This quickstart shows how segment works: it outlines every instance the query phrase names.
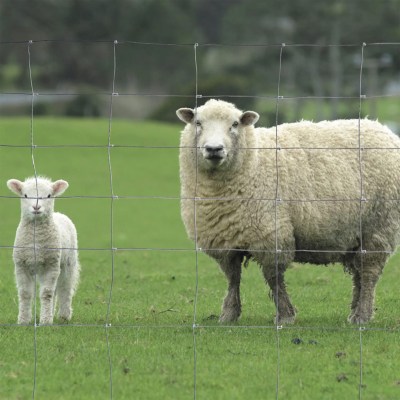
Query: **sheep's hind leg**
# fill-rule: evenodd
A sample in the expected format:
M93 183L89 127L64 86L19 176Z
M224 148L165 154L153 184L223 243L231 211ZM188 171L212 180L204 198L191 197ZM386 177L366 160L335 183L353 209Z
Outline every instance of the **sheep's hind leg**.
M348 321L352 323L359 324L363 324L369 322L373 315L375 288L379 278L379 275L366 273L361 276L361 286L359 300L357 305L351 312L350 316L348 317Z
M243 254L239 252L230 252L224 257L218 257L217 261L218 261L221 269L226 275L228 282L228 292L223 302L221 315L220 316L219 321L223 323L232 322L237 321L241 313L240 287L241 273L241 266L243 258Z
M386 261L387 255L383 253L373 253L371 254L362 254L363 259L359 262L357 274L353 275L353 280L355 287L353 290L353 296L352 311L348 318L349 323L362 324L369 322L373 315L374 307L375 288Z

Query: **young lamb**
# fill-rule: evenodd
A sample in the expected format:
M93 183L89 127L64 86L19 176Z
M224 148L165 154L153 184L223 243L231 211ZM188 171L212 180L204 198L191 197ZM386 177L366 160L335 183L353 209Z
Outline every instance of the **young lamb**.
M29 324L32 319L32 303L35 291L35 276L37 276L40 287L40 300L41 304L40 319L40 324L53 324L56 295L59 303L58 318L65 320L70 320L72 315L72 299L78 283L80 270L77 248L77 235L75 227L71 220L66 216L54 211L54 198L62 194L68 187L68 183L62 179L52 182L48 179L43 177L31 177L22 182L16 179L10 179L7 183L8 188L16 194L21 197L21 219L16 234L13 256L19 301L19 307L18 324Z
M366 323L372 318L375 287L389 254L395 250L399 237L400 207L400 139L386 127L376 122L365 119L327 121L316 123L306 121L284 124L269 129L253 127L259 117L257 113L250 111L242 112L230 103L212 99L196 109L184 108L177 110L177 115L186 125L182 132L180 146L181 213L189 237L197 242L197 246L218 262L228 281L228 292L222 305L221 322L236 321L241 314L240 285L242 262L254 259L261 267L264 277L270 288L277 309L276 323L292 323L295 318L295 310L289 298L284 281L284 272L290 262L325 264L340 262L353 278L353 296L349 321L353 323Z

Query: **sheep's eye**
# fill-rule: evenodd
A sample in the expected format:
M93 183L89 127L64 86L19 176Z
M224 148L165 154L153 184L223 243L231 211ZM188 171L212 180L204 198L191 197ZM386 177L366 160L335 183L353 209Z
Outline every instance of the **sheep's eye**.
M24 197L27 198L28 198L27 194L24 194Z
M51 198L51 194L50 193L47 197L47 198Z
M234 123L233 121L232 127L236 127L234 128L238 127L239 123L240 122L235 121Z

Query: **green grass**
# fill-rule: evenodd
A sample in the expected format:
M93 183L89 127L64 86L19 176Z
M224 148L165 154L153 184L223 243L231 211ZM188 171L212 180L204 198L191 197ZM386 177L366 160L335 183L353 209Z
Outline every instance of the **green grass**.
M71 323L63 326L41 327L35 328L15 326L18 308L11 248L0 248L0 399L26 399L32 396L36 342L36 399L91 399L110 398L110 355L113 399L193 399L195 382L197 399L276 399L277 370L279 370L279 399L358 399L360 378L360 332L346 323L351 292L351 281L339 265L326 268L309 265L296 265L287 271L288 286L299 316L293 327L285 327L277 332L273 326L274 308L257 267L253 263L244 271L242 287L243 316L235 326L220 326L216 320L226 288L225 279L213 261L202 254L198 255L198 294L196 299L196 256L193 245L187 238L179 214L179 200L157 198L158 196L179 198L178 150L170 147L178 146L180 125L167 125L113 120L111 159L114 195L124 197L113 201L113 246L121 250L110 253L111 211L111 199L83 198L79 196L110 196L110 180L107 149L90 147L36 148L34 156L38 174L69 180L70 187L63 198L56 200L56 208L73 219L78 229L82 270L81 281L74 303L74 315ZM394 256L386 267L377 289L376 318L367 326L375 330L361 331L362 359L362 399L400 399L400 298L398 294L398 256ZM106 146L108 139L108 120L43 119L35 117L34 128L35 145L59 145ZM4 182L11 177L22 179L33 174L30 148L4 147L0 148L0 196L11 196ZM0 120L0 144L30 145L30 119L4 119ZM2 219L0 246L12 246L19 217L19 199L0 197ZM105 328L112 277L112 260L114 265L112 295L109 319L111 327ZM197 328L192 329L195 300ZM117 147L122 146L157 146L161 148ZM301 343L295 345L292 339L301 339Z

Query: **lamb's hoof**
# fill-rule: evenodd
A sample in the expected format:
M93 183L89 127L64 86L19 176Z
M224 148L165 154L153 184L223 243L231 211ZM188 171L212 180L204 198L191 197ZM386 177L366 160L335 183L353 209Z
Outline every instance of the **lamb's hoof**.
M22 326L27 326L31 325L31 320L27 321L29 320L18 320L18 324Z
M32 322L32 315L30 312L28 315L23 313L19 313L18 316L17 323L20 325L30 325Z
M58 318L63 322L69 322L71 320L72 316L72 312L67 312L65 313L60 313L58 314Z
M61 324L65 324L69 322L71 319L72 318L61 317L63 316L58 316L58 318Z
M41 318L40 321L40 325L52 325L53 323L53 318L47 317L45 318Z

